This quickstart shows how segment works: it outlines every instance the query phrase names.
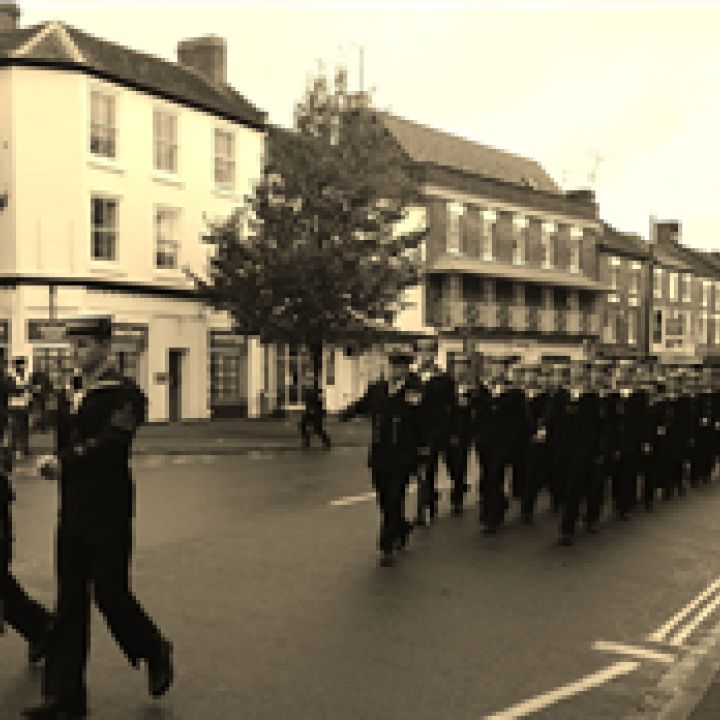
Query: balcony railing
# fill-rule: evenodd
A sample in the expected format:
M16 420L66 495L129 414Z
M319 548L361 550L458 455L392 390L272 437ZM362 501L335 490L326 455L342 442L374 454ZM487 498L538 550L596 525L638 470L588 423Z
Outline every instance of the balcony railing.
M475 329L502 330L520 332L538 332L552 335L558 333L573 335L599 334L600 326L598 314L583 311L551 308L535 305L518 305L507 303L490 303L466 300L444 305L438 305L428 319L430 323L441 327L450 328L470 327Z

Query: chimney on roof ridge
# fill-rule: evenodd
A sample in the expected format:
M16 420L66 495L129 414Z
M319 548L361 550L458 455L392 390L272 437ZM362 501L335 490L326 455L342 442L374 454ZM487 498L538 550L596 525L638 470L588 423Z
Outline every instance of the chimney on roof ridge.
M671 246L676 246L680 244L681 226L680 221L659 221L655 223L655 237L658 245Z
M185 39L180 41L177 46L177 55L179 63L196 70L212 83L217 86L224 87L227 82L227 51L225 38L213 35L209 35L201 37Z
M0 3L0 31L9 31L18 29L21 11L17 3L11 2Z

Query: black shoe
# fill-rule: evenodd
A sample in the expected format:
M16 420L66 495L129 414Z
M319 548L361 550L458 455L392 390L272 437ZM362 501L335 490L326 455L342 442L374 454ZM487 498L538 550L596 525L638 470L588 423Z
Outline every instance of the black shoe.
M522 524L528 526L533 524L533 514L531 513L522 513L521 518L521 520Z
M451 511L451 515L455 517L457 517L462 516L463 512L463 506L458 504L454 504L452 507Z
M394 559L392 553L387 552L382 555L378 564L382 567L391 567L394 563Z
M414 525L418 527L423 527L427 525L424 515L419 515L415 518L414 523Z
M30 720L80 720L88 717L86 708L71 708L56 701L46 701L42 705L27 709L22 711L22 716Z
M405 522L404 526L398 541L398 545L400 549L404 549L406 547L409 537L413 530L412 524Z
M586 521L586 528L588 533L593 534L597 534L599 531L599 526L597 521Z
M567 547L572 546L574 542L573 536L569 534L562 534L559 540L559 545Z
M158 698L165 694L171 685L173 680L172 647L171 643L166 640L162 640L157 654L154 658L147 658L148 686L151 696Z
M45 628L43 634L39 639L32 641L28 640L28 646L27 650L28 656L28 663L32 666L38 665L46 656L49 648L48 648L52 626L50 622Z
M492 535L497 533L498 528L498 524L496 523L488 523L487 525L486 523L484 530L484 534L488 535Z
M652 501L647 501L649 502L645 502L644 507L645 511L648 512L653 512L654 508Z

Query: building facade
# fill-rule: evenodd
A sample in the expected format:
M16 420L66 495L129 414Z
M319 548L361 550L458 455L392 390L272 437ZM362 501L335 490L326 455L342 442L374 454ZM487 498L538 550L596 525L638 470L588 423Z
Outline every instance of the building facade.
M67 348L47 334L47 325L79 313L108 312L116 323L113 351L121 371L135 377L148 396L150 421L210 417L212 403L225 387L232 387L235 402L259 403L258 377L240 367L261 352L255 340L227 340L229 323L200 303L185 269L204 273L210 249L200 241L209 220L226 218L250 194L262 168L265 116L225 83L225 41L212 37L180 42L177 62L169 62L131 51L55 21L24 29L4 5L0 38L0 196L6 198L0 208L0 316L4 356L26 356L34 370L46 370L56 376L69 368Z

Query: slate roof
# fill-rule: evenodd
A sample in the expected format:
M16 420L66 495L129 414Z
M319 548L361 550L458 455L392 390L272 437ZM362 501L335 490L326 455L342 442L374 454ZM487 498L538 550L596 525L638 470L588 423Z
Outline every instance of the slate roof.
M643 237L638 234L622 232L605 222L603 222L603 232L599 239L598 244L601 249L605 249L622 254L629 255L645 259L649 257L650 252L648 244Z
M485 177L528 187L555 194L564 194L560 188L544 169L536 161L413 122L386 112L379 112L378 117L385 127L414 162L438 165Z
M32 27L0 32L0 66L4 64L56 66L63 69L70 67L173 100L252 127L265 128L266 115L230 86L217 86L194 69L125 47L119 44L96 37L63 23L50 21ZM26 53L21 48L40 36L40 40Z

